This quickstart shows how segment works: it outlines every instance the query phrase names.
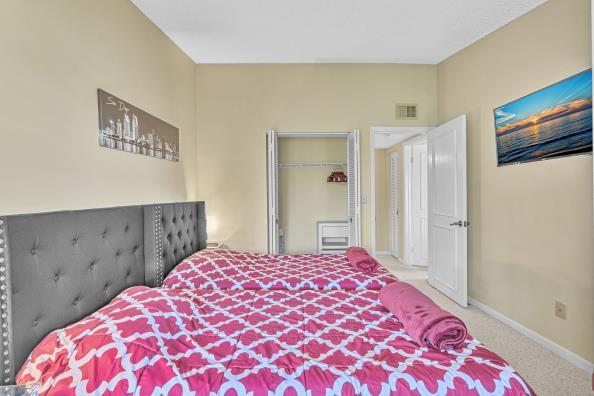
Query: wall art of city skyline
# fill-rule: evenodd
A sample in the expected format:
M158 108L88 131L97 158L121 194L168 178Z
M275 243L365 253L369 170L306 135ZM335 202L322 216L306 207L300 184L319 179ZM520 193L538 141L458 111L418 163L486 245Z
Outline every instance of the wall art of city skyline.
M99 146L172 161L179 161L179 129L157 118L121 99L103 90L98 89L99 131Z

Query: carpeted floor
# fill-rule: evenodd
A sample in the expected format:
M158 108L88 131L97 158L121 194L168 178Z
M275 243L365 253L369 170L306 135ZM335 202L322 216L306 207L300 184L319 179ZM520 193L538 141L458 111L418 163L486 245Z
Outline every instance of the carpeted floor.
M427 283L427 273L424 268L405 266L399 263L391 256L379 256L379 261L400 279L412 284L429 296L442 307L464 320L471 334L509 362L526 380L538 395L549 395L553 396L568 395L593 395L590 375L567 361L475 307L463 308L447 298Z

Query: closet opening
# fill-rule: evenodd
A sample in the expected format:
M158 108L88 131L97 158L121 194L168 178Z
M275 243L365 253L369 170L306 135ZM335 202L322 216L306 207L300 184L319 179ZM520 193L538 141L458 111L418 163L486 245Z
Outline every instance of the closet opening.
M359 131L341 132L278 132L270 129L267 136L268 176L268 218L269 252L273 254L281 254L318 253L323 254L342 253L350 246L360 245Z

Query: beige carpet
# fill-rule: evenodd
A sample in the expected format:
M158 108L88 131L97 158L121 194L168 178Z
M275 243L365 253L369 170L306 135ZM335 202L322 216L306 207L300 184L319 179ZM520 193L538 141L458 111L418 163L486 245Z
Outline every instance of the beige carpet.
M429 285L426 280L427 274L425 268L404 266L400 264L390 256L379 256L379 261L400 279L412 284L428 295L442 307L464 320L471 334L509 362L525 379L538 395L592 395L590 375L494 318L481 311L475 307L463 308L451 301Z

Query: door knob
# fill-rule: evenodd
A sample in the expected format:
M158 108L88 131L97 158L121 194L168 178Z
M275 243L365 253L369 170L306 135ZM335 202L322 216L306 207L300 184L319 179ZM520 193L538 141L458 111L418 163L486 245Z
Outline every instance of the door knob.
M457 226L461 227L463 226L463 222L461 220L453 223L450 223L450 226Z

